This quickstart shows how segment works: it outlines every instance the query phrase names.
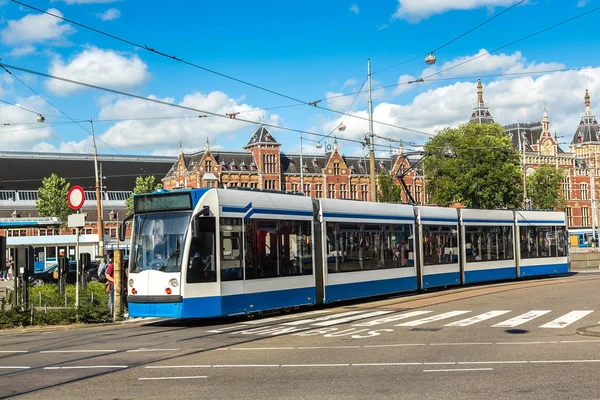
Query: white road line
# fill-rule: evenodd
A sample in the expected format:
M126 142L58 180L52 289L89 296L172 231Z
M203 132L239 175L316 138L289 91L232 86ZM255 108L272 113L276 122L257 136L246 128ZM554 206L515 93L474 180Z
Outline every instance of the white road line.
M290 322L281 324L282 325L291 326L307 324L316 322L325 321L338 318L357 314L365 312L363 311L347 311L349 312L338 313L325 316L316 318L306 319L295 321Z
M170 351L178 351L181 349L177 348L170 349L150 348L141 348L139 349L127 350L128 353L135 352L151 352ZM199 349L197 350L201 350L203 349Z
M325 327L328 326L340 324L357 320L369 318L387 314L394 312L392 311L376 311L363 314L355 315L337 319L320 322L311 324L313 326Z
M551 312L551 310L533 310L521 315L499 323L491 326L494 327L514 327L518 326Z
M492 368L468 368L464 369L447 369L427 370L423 370L423 372L459 372L478 371L491 371L494 369Z
M0 350L0 353L28 353L28 351L20 350Z
M321 349L346 349L355 348L359 348L362 346L353 346L347 345L349 346L323 346L303 347L298 347L298 350Z
M412 311L406 313L390 316L385 317L371 321L364 322L352 325L353 326L375 326L381 324L409 318L429 313L433 311Z
M454 365L457 363L455 362L424 362L423 365Z
M560 341L560 343L588 343L586 342L596 343L600 344L600 341L596 339L588 339L586 340L576 340L564 341Z
M595 310L576 310L568 313L550 322L540 326L540 328L563 328L567 326L592 313Z
M436 321L449 318L460 315L470 312L471 311L452 311L445 313L436 315L424 318L395 325L396 326L415 326L422 325L427 323Z
M457 362L458 365L469 365L488 364L526 364L529 362L527 361L476 361L472 362Z
M51 367L45 367L43 368L49 370L66 369L121 369L128 368L128 366L118 365L96 365L94 366L73 366Z
M354 366L407 366L418 365L422 365L422 363L418 362L407 362L403 363L399 362L394 362L396 363L356 363L351 365Z
M512 310L494 310L478 315L465 319L444 325L445 326L458 326L460 327L472 325L476 323L490 319L498 316L503 315L511 311Z
M312 315L325 314L323 313L331 312L331 310L317 310L309 312L294 314L290 314L273 317L243 322L243 324L248 325L256 325L264 323L272 322L290 319L304 317Z
M147 366L144 368L149 369L166 369L185 368L210 368L213 366L211 365L176 365L174 366Z
M498 342L495 344L500 345L530 345L549 344L555 344L559 342L555 341L537 341L535 342Z
M375 348L382 347L380 348L389 347L396 347L415 346L425 346L427 345L423 343L409 344L392 344L372 345L366 345L362 347L367 348Z
M29 369L32 367L26 366L0 366L0 369Z
M489 342L476 342L472 343L429 343L430 346L452 346L473 345L492 345L495 343Z
M233 330L240 329L244 329L247 327L243 325L237 325L235 326L225 327L211 330L205 331L208 333L222 333Z
M208 376L182 376L180 377L142 377L137 379L140 380L169 380L188 379L197 379L208 378Z
M213 368L260 368L267 367L265 368L272 367L279 367L279 365L277 364L250 364L246 365L212 365Z
M244 351L263 350L292 350L295 348L293 347L263 347L259 348L231 348L232 351Z
M99 350L64 350L44 351L40 351L40 353L108 353L117 352L117 350L109 350L101 349Z
M282 364L281 367L344 367L349 366L352 364Z
M528 362L534 364L539 363L596 363L600 362L600 360L538 360L534 361L530 361Z

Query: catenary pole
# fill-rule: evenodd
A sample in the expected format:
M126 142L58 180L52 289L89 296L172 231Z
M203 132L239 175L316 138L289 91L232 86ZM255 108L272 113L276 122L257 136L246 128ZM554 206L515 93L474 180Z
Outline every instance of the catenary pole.
M104 233L104 228L102 214L102 208L100 188L99 173L98 166L97 149L95 136L92 118L89 119L93 141L93 152L95 172L95 186L97 207L98 233L98 244L99 248L98 250L100 256L105 256Z

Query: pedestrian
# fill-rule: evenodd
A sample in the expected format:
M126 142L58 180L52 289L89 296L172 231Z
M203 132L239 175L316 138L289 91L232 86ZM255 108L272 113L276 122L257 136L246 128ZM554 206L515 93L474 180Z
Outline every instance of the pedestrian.
M13 280L14 268L14 262L12 256L11 258L10 256L9 261L7 264L7 280Z
M112 259L109 259L109 262L105 274L107 281L106 283L107 291L109 294L109 299L108 306L111 317L113 316L114 302L114 263Z
M5 263L0 271L0 281L2 281L7 280L8 270L9 259L7 257L5 260Z

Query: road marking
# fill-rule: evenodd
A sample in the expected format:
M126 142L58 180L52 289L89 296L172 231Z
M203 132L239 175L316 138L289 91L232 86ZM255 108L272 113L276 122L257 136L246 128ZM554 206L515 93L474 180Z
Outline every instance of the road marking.
M254 368L260 368L267 367L265 368L274 367L279 367L279 365L277 364L255 364L241 365L237 364L239 365L212 365L213 368L249 368L247 367Z
M375 326L381 324L409 318L429 313L433 311L412 311L406 313L385 317L371 321L364 322L357 324L351 326Z
M527 361L476 361L472 362L457 362L458 365L465 365L484 364L526 364L529 362Z
M232 351L243 351L262 350L292 350L295 348L293 347L262 347L258 348L231 348Z
M518 326L551 312L551 310L533 310L521 315L499 323L491 326L494 327L514 327Z
M121 369L128 368L128 366L118 365L97 365L93 366L73 366L51 367L45 367L43 368L49 370L68 369L99 369L97 368L106 369Z
M62 350L44 351L40 351L40 353L108 353L117 352L117 350L106 350L102 349L100 350Z
M563 328L567 326L592 313L595 310L575 310L577 311L572 311L550 322L539 327L541 328Z
M174 366L147 366L144 368L149 369L165 369L184 368L210 368L213 366L211 365L176 365Z
M494 369L492 368L467 368L463 369L447 369L427 370L423 370L423 372L459 372L478 371L491 371Z
M342 367L351 366L351 364L282 364L281 367Z
M473 345L492 345L495 343L489 342L474 342L472 343L429 343L429 345L434 346L452 346Z
M354 366L407 366L418 365L422 365L422 363L418 362L403 362L405 363L399 362L393 362L389 363L356 363L351 365Z
M178 351L181 349L177 348L170 349L150 348L141 348L139 349L127 350L128 353L133 352L150 352L169 351ZM203 349L199 349L197 350L201 350Z
M264 323L272 322L290 319L309 316L312 315L325 314L323 313L331 312L331 310L317 310L309 312L294 314L284 315L273 317L243 322L243 324L248 325L256 325Z
M208 378L208 376L182 376L180 377L142 377L137 379L140 380L168 380L187 379L197 379Z
M530 345L549 344L555 344L559 342L555 341L538 341L532 342L534 341L530 342L499 342L495 344L500 345Z
M0 353L28 353L28 351L20 350L0 350Z
M596 339L589 339L585 340L576 340L564 341L560 341L560 343L585 343L587 342L600 343L600 341Z
M358 348L362 347L357 345L355 346L347 345L349 346L322 346L304 347L300 347L296 348L299 350L312 349L343 349Z
M600 362L600 360L538 360L534 361L529 361L529 363L595 363Z
M0 366L0 369L29 369L32 367L26 366Z
M424 318L395 325L396 326L415 326L422 325L427 323L436 321L449 318L467 313L472 311L453 311L445 313L436 315Z
M369 318L387 314L394 312L392 311L374 311L369 313L350 316L338 319L330 320L311 324L312 326L316 326L323 327L355 321L356 320Z
M367 345L363 346L364 348L391 347L396 347L415 346L426 346L426 344L422 343L416 343L414 344L409 343L405 344L392 344L372 345Z
M225 333L223 332L239 329L244 329L247 327L243 325L234 325L236 326L226 327L221 328L205 331L208 333Z
M334 319L344 317L361 313L364 313L364 311L347 311L349 312L338 313L316 318L306 319L295 321L290 322L281 324L282 325L292 326L312 323Z
M465 319L444 325L445 326L459 326L459 327L472 325L476 323L490 319L498 316L503 315L511 311L512 310L494 310L496 311L491 311L478 315Z

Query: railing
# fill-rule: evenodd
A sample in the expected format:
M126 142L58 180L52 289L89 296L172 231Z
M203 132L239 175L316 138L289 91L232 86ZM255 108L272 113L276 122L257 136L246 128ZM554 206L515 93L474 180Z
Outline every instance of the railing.
M7 205L6 203L18 205L18 204L25 205L29 204L38 200L38 190L24 190L20 191L12 190L0 190L0 205ZM132 191L109 191L102 193L102 200L111 203L120 203L125 201L132 195ZM87 203L96 201L96 191L84 191L84 198Z

